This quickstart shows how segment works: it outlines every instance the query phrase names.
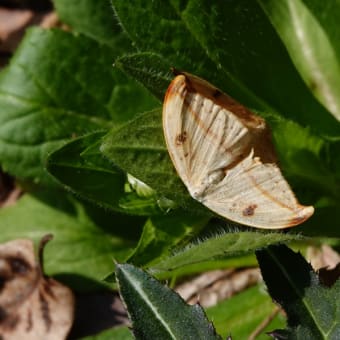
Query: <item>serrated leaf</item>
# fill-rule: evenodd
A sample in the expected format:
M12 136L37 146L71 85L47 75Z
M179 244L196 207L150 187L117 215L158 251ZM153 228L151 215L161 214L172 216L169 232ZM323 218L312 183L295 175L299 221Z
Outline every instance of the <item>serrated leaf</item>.
M334 2L324 8L317 8L316 1L304 1L298 0L294 1L284 0L286 1L259 0L259 2L273 24L284 43L297 69L307 85L316 98L340 121L340 102L338 94L340 91L340 75L339 54L340 50L338 41L339 37L339 33L333 33L335 27L334 14L339 12L340 8L338 3ZM329 36L330 33L333 37L337 36L337 40L332 42ZM313 7L320 11L312 11Z
M113 50L83 36L77 36L58 30L49 31L35 28L30 30L11 62L10 66L0 73L0 158L3 169L17 176L50 183L50 179L43 167L46 156L49 152L59 146L66 140L79 135L100 129L111 127L114 122L119 123L134 115L137 107L142 110L153 107L155 101L137 84L128 82L123 74L112 68ZM134 100L133 104L125 99L133 94ZM68 51L66 59L64 51Z
M340 279L330 289L320 284L318 276L313 270L310 264L305 261L301 254L295 253L284 245L278 246L271 246L266 249L260 250L256 253L260 266L262 274L269 292L273 299L279 303L287 313L288 327L283 333L279 331L274 331L273 334L277 333L289 339L336 339L340 337L340 306L339 302L340 294Z
M113 258L124 260L136 245L144 220L134 217L122 216L84 206L70 196L52 192L35 197L26 195L14 206L1 209L0 214L0 242L18 238L29 238L35 240L40 240L42 236L50 233L54 235L54 241L49 244L44 254L45 268L48 275L63 275L63 281L67 281L71 286L78 290L86 290L95 288L94 283L99 284L113 269Z
M116 275L120 290L120 293L124 301L133 324L133 332L137 339L200 339L204 340L213 339L222 339L216 334L212 325L206 317L203 310L199 305L189 306L177 294L167 287L162 285L156 280L145 272L129 264L120 264L116 266Z
M278 232L263 233L251 231L243 231L224 233L221 231L219 235L204 239L204 242L199 240L190 244L167 258L160 259L159 263L151 265L150 271L158 274L163 272L174 271L184 266L216 260L220 260L230 257L244 255L249 253L259 248L278 242L286 242L301 239L299 235L278 233Z

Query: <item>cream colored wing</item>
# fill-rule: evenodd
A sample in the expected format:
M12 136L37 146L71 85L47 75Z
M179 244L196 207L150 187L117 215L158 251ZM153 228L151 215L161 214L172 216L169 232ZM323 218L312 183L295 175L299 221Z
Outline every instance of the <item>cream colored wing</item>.
M303 222L313 214L314 210L312 206L303 206L299 204L288 184L283 177L279 168L274 164L264 164L251 152L248 156L234 167L227 171L223 180L216 184L211 186L205 192L204 200L201 202L215 212L233 221L253 227L273 229L291 227L299 224Z
M171 83L167 91L163 107L163 124L164 134L170 156L179 175L188 189L192 197L199 201L215 212L231 220L251 226L262 228L283 228L301 223L312 214L313 208L300 206L276 164L270 163L274 161L272 145L267 137L267 130L263 120L205 81L191 75L184 73L177 76ZM256 156L260 156L267 163L263 164Z
M216 104L208 97L198 92L184 75L178 75L171 84L167 92L163 108L163 125L165 138L170 155L177 171L193 197L199 200L201 195L210 184L219 180L225 176L222 169L226 169L246 156L250 151L252 135L247 127L231 112L221 106ZM259 128L263 128L262 122Z

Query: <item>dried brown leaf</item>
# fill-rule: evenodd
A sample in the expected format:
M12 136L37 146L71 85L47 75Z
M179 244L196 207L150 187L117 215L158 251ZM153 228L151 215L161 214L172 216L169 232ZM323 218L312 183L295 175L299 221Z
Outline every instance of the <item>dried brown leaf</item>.
M33 243L29 240L25 239L18 239L0 245L0 339L5 340L19 339L32 340L40 339L49 340L58 340L65 339L73 322L74 302L72 291L68 288L51 278L45 277L42 271L40 263L35 259Z

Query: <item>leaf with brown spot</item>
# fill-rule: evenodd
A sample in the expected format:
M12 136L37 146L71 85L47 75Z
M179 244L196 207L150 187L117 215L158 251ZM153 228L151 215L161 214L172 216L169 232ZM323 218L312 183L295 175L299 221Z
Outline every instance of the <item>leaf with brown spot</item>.
M20 239L11 241L0 245L0 339L5 340L17 339L34 340L38 339L51 340L58 340L65 339L69 331L73 321L74 305L74 299L72 291L67 287L52 279L44 276L42 266L42 252L45 244L50 238L45 237L41 242L39 254L39 261L36 260L34 252L33 241L26 239Z

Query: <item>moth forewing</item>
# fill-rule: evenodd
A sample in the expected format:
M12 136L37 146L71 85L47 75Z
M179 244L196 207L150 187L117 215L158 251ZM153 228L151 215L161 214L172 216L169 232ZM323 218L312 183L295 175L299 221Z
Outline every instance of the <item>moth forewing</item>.
M305 207L299 204L288 184L283 177L276 163L276 158L269 131L264 120L204 80L186 73L179 73L171 83L166 93L163 108L163 127L165 139L170 156L179 175L186 186L191 196L218 214L239 223L255 227L273 229L290 227L301 223L313 214L313 207Z

